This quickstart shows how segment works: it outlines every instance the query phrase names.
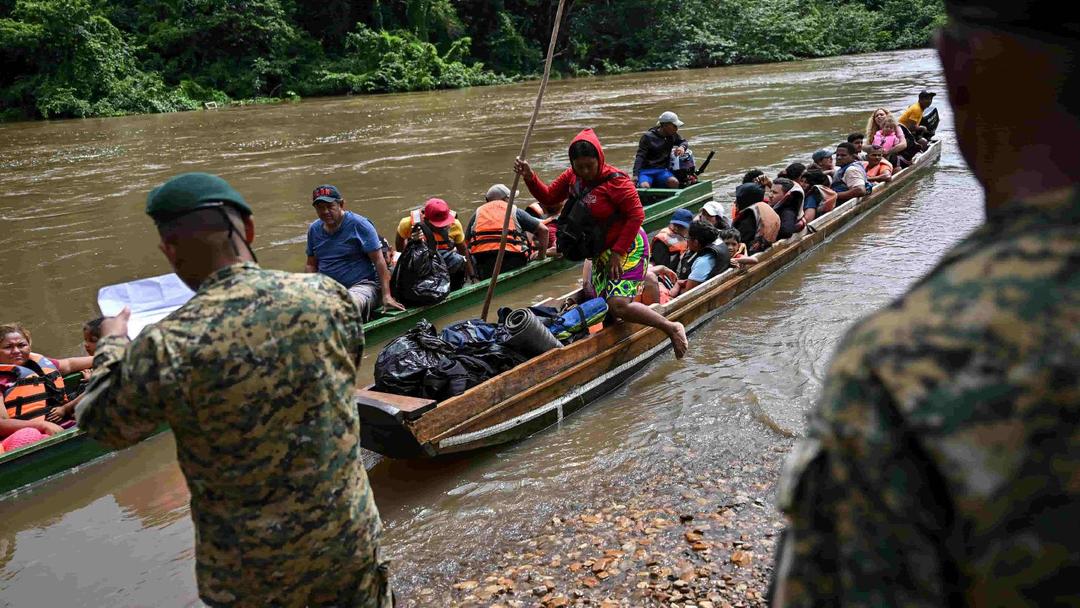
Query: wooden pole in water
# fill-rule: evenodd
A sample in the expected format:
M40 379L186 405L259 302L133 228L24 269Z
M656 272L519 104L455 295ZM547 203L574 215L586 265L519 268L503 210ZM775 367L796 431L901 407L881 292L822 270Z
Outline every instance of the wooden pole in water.
M526 156L532 132L536 122L550 73L553 56L562 17L565 0L560 0L557 10L545 62L544 70L530 122L528 126L518 158L524 160ZM516 173L514 179L504 218L498 252L481 314L481 320L486 322L489 310L503 261L508 234L509 226L513 212L515 199L521 176Z

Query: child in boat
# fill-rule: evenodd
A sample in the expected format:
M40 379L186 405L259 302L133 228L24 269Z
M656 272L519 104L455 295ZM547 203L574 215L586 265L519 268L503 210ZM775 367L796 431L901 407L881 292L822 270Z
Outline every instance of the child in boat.
M880 146L886 154L899 143L904 140L904 136L899 130L897 124L896 119L891 116L886 116L882 121L882 127L874 135L872 142L872 146Z
M748 256L747 248L745 244L740 241L740 234L738 230L733 228L720 231L719 237L728 248L730 253L730 266L733 268L740 268L752 265L757 263L757 259Z
M84 341L84 349L89 356L95 356L96 350L96 345L101 336L101 324L105 317L100 316L85 322L82 329ZM83 370L85 372L90 370Z

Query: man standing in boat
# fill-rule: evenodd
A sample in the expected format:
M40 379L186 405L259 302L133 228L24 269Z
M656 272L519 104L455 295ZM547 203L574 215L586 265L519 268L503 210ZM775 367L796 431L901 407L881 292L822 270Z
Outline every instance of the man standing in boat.
M150 193L146 209L158 228L161 249L180 278L197 293L184 305L128 342L128 310L103 321L90 384L77 413L80 427L96 440L118 449L149 437L160 424L169 423L175 435L178 460L191 494L191 513L196 533L196 574L201 599L212 607L329 605L385 608L392 604L385 565L379 555L380 521L360 458L360 428L354 399L356 368L364 349L361 313L344 286L321 274L296 274L260 269L250 248L255 232L251 209L242 196L218 176L192 173L178 176Z
M780 505L791 520L774 569L774 606L848 605L958 606L965 605L1040 606L1077 604L1080 540L1074 529L1080 518L1080 308L1080 200L1072 148L1060 144L1080 137L1080 79L1075 68L1080 58L1080 19L1050 1L966 2L945 1L949 19L938 38L960 149L985 191L987 222L962 241L910 292L849 332L832 364L820 407L810 418L807 437L795 448L780 486ZM1018 113L1000 88L1003 82L1024 94L1024 112Z
M651 308L633 300L641 290L648 269L649 255L648 237L642 228L644 212L634 184L626 174L607 164L599 140L592 129L585 129L575 137L569 148L570 166L548 186L535 174L526 160L515 159L515 171L522 176L531 194L551 213L560 213L558 249L566 255L564 248L587 240L585 256L592 262L591 286L597 296L605 299L614 318L659 329L669 336L676 358L681 358L689 347L683 324L670 321ZM580 206L577 211L571 211L570 206Z

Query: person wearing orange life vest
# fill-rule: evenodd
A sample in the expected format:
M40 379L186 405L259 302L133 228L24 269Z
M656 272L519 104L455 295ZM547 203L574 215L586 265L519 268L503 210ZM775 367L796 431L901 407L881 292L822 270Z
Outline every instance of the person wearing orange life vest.
M492 277L500 243L503 224L511 190L503 184L496 184L487 190L484 204L478 208L469 222L465 232L470 253L479 279ZM549 237L548 226L525 211L515 206L508 232L501 272L524 267L530 259L530 251L537 251L537 259L546 259ZM529 242L529 234L533 240Z
M399 221L395 243L397 251L404 251L407 241L413 238L428 238L423 236L425 232L432 233L436 247L446 263L451 276L451 290L456 290L464 284L467 277L476 277L470 258L462 225L444 199L432 198L427 201L422 209L415 209Z
M687 241L689 227L694 218L693 213L685 209L676 209L668 225L655 234L652 240L650 261L652 265L664 266L673 270L677 268L681 259L686 252L688 247Z
M6 437L24 428L32 428L47 436L62 431L61 427L45 418L47 413L51 414L49 418L60 420L57 411L65 401L63 375L90 368L92 364L92 357L79 357L63 359L50 359L31 351L30 332L17 323L0 325L0 402L5 407L0 407L0 438Z

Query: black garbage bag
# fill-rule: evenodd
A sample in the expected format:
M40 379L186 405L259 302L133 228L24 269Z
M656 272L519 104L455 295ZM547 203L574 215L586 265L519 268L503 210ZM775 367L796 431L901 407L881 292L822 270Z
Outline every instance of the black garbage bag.
M391 278L391 292L395 299L407 306L424 306L437 303L446 298L450 291L450 274L446 264L434 245L434 235L426 240L410 239L395 265Z
M490 338L483 337L490 325L474 319L448 327L469 328L452 336L463 341L457 346L440 337L430 322L422 320L410 331L388 344L378 356L375 366L375 391L439 400L443 400L456 395L525 361L526 357L496 342L502 328L495 328ZM476 331L472 336L467 331Z
M414 328L389 343L379 354L374 368L375 387L377 391L409 396L435 398L424 394L424 381L430 370L436 369L453 354L454 348L439 337L433 325L426 320L421 320Z

